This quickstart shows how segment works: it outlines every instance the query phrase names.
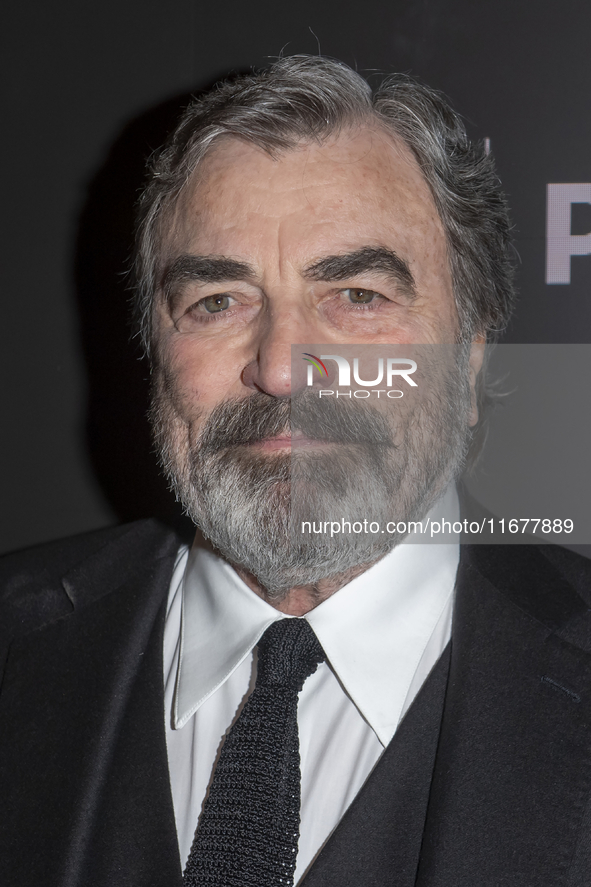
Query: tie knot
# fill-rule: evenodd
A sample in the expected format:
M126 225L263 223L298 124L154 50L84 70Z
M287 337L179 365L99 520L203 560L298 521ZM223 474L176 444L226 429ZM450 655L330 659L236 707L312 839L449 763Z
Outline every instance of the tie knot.
M299 619L283 619L275 622L267 629L261 638L258 645L257 686L280 686L300 691L305 681L316 669L319 663L325 660L325 653L314 632L306 620Z

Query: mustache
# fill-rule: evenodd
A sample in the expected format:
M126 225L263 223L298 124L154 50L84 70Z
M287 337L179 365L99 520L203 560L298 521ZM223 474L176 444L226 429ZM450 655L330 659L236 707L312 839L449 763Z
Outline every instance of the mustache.
M297 432L310 439L333 443L369 445L383 447L394 447L392 429L386 418L372 406L344 400L320 399L314 392L306 390L291 397L278 398L259 392L242 399L227 401L215 407L206 421L199 442L199 449L203 456L230 447L251 445L265 439Z

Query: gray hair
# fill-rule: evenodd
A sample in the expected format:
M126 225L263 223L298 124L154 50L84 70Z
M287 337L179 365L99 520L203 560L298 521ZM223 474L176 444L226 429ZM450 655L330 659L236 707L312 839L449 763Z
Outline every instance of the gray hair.
M342 62L321 57L298 55L279 59L266 70L225 81L189 105L163 149L150 162L150 177L139 203L135 264L135 321L146 352L151 351L153 300L161 282L160 246L163 224L182 190L212 145L222 137L232 136L254 144L273 156L308 142L319 142L351 126L376 123L405 142L416 158L432 194L445 231L462 341L469 342L476 332L493 337L507 325L514 301L513 276L514 266L507 206L492 160L481 144L470 143L461 120L440 93L403 74L390 75L374 93L366 81Z

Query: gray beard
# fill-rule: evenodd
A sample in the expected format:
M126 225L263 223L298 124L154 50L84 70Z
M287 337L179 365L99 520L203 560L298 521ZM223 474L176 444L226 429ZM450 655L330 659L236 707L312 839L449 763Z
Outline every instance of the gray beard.
M436 366L431 391L417 399L412 409L397 410L396 419L364 401L319 399L317 392L308 388L290 398L277 398L258 392L246 398L224 402L210 413L197 440L191 441L186 423L181 420L164 385L155 388L150 414L161 463L174 492L191 519L227 561L253 575L273 604L281 601L293 587L316 586L322 580L342 576L380 559L404 538L404 534L381 532L303 533L303 522L348 521L377 522L382 529L390 521L405 522L421 520L462 470L471 437L467 422L470 406L466 348L460 346L452 367ZM330 446L306 449L293 442L291 455L261 453L250 446L257 441L284 433L294 428L314 440L330 441Z

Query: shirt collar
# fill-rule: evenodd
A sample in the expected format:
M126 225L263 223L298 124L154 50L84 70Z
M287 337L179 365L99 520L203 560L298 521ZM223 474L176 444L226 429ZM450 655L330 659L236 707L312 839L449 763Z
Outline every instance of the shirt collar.
M381 560L306 615L324 649L330 665L348 694L384 745L390 740L398 724L406 696L421 657L453 591L459 558L459 543L414 544L406 542L397 546ZM195 545L190 551L183 580L180 652L173 718L175 729L182 728L205 700L221 686L250 653L268 626L285 616L254 593L224 560ZM430 515L434 519L443 514L454 521L459 513L456 492L448 492Z

